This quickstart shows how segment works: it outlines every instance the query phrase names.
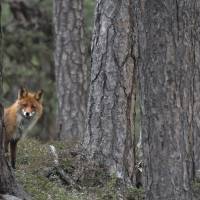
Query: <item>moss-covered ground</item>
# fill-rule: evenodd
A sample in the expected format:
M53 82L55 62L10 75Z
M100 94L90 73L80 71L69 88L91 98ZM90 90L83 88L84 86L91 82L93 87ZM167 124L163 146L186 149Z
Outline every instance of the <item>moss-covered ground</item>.
M16 169L15 173L18 181L31 196L32 196L33 200L116 200L120 199L135 200L140 200L144 199L142 190L134 188L126 188L123 192L119 192L119 182L114 176L110 177L106 175L104 169L99 168L95 168L95 165L85 167L89 164L84 162L84 157L83 157L72 151L72 143L68 144L65 142L59 142L57 141L46 143L45 144L33 139L26 139L19 142L18 147ZM78 186L67 184L57 172L54 166L53 157L50 153L49 146L50 144L54 145L57 151L59 159L59 167L70 177L71 177Z

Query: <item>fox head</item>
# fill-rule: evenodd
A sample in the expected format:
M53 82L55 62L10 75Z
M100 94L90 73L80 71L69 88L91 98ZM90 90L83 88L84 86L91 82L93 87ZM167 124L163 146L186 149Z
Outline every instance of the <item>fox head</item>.
M31 92L24 88L21 88L18 93L18 111L23 117L27 119L31 119L35 117L36 115L39 116L42 114L42 102L43 92L44 91L40 90L36 92Z

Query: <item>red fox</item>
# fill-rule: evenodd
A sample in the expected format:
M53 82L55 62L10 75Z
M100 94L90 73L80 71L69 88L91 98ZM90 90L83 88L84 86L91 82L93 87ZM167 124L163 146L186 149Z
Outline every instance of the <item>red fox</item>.
M31 92L25 89L26 88L21 88L18 93L18 98L14 104L7 108L5 108L4 113L5 136L5 153L8 153L8 147L10 143L10 147L11 165L15 170L16 157L16 153L17 143L22 137L25 137L28 132L35 124L41 116L43 111L43 107L42 102L43 91L41 89L37 92Z

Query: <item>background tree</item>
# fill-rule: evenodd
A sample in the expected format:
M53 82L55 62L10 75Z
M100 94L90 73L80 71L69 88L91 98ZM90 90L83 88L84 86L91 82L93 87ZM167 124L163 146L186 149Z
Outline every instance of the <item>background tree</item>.
M55 43L55 51L54 55L55 65L56 83L58 102L58 125L59 137L63 139L70 138L79 138L83 133L85 129L86 98L86 93L87 85L86 87L87 72L85 62L85 50L83 40L84 35L83 32L83 0L54 0L54 17Z
M91 77L87 117L87 130L83 140L83 145L87 150L91 158L101 164L106 166L110 174L114 173L118 177L122 178L127 183L132 183L135 181L134 170L134 163L135 161L133 139L133 114L134 106L135 84L134 46L133 39L133 29L131 5L131 1L122 0L112 1L107 1L97 0L96 5L95 22L92 43L92 62Z
M144 155L144 161L146 200L175 199L189 200L192 199L191 184L193 177L193 165L192 160L193 152L193 131L198 129L198 119L199 113L197 114L195 110L199 107L199 98L195 98L199 95L199 53L197 53L199 48L199 36L196 30L199 30L199 3L196 1L150 1L144 0L135 6L140 9L138 18L142 19L138 23L140 28L139 33L140 61L139 72L141 99L141 107L142 129L143 138L142 139Z
M4 106L9 106L17 97L17 92L20 86L23 86L33 90L37 90L41 87L44 91L44 100L45 104L44 115L37 125L31 133L43 139L47 139L55 137L54 122L55 120L51 117L56 115L55 114L56 95L52 95L55 88L54 82L55 82L53 61L52 54L53 50L52 19L52 2L47 0L42 1L36 0L18 1L13 0L9 1L3 1L2 18L2 23L4 50L4 65L3 72L5 77L3 86L4 92L3 100Z
M2 28L4 33L3 38L4 46L7 48L4 48L4 77L5 77L3 86L4 88L4 92L3 101L5 106L9 106L17 96L17 92L20 86L25 86L33 90L37 90L41 87L44 91L44 99L45 105L44 114L39 122L31 132L31 136L36 136L44 140L51 139L56 137L55 122L57 99L55 92L55 78L54 61L52 56L53 52L53 33L52 35L53 25L52 21L53 15L53 1L45 0L42 1L38 0L19 0L21 1L12 0L10 1L3 1L2 18ZM93 0L84 0L85 19L86 18L84 26L87 34L84 37L84 41L88 49L90 49L91 34L91 30L93 18L94 2ZM87 50L86 54L88 63L89 63L90 51Z

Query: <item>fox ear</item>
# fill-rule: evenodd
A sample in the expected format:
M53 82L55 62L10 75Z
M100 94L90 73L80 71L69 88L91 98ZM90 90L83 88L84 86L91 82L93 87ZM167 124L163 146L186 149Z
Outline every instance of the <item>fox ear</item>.
M20 99L26 97L28 93L26 89L23 87L22 86L18 92L18 99Z
M42 102L43 98L43 90L42 89L38 91L37 91L35 95L35 99L38 101Z

